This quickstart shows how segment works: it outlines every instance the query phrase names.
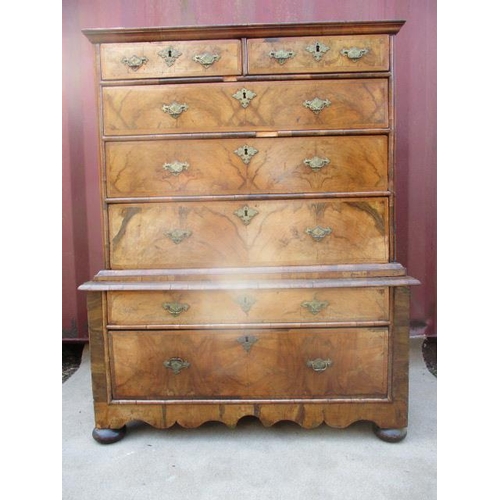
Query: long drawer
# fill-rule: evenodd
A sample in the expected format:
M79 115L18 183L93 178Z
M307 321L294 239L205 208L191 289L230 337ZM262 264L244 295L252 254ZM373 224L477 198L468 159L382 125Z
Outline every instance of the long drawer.
M388 128L388 80L384 78L358 80L354 79L329 81L317 80L278 82L263 82L165 85L149 86L145 85L103 88L104 135L121 135L177 133L291 130Z
M102 76L103 80L124 79L214 76L235 75L241 74L242 70L241 45L239 40L207 40L205 41L184 41L133 43L114 43L101 45L101 64Z
M108 197L196 195L202 195L279 193L352 192L383 191L388 188L388 140L386 135L366 136L335 136L275 138L219 139L189 140L123 141L106 143L106 181Z
M389 37L385 35L367 35L361 36L352 35L346 36L291 37L260 39L248 39L249 74L315 73L338 72L387 71L389 67Z
M152 400L233 398L242 399L290 399L387 397L388 388L388 367L389 349L387 328L360 328L354 329L276 330L153 331L114 331L109 333L112 399Z
M110 263L112 269L121 269L217 267L262 266L370 263L387 263L389 256L389 215L388 198L305 199L230 202L210 202L111 204L108 209L110 243Z
M110 325L166 325L276 323L342 322L379 321L389 321L389 291L387 287L367 287L365 288L287 289L258 290L260 289L237 290L131 291L116 291L108 292L108 320Z

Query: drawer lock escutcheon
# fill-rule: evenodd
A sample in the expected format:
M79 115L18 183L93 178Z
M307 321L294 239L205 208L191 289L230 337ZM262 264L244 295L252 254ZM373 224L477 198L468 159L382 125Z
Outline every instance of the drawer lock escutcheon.
M259 339L254 336L246 336L246 335L238 338L237 340L242 346L246 352L249 352L252 347L258 340Z
M179 374L182 369L187 369L190 365L190 363L178 357L174 357L167 360L163 362L164 367L171 369L175 375Z
M169 115L175 119L177 119L181 114L189 109L189 106L185 103L179 103L174 101L174 102L168 105L163 103L162 107L162 111L169 114Z
M174 230L166 232L164 232L165 236L166 236L172 240L174 244L179 244L187 238L191 236L192 232L190 230L178 229L174 229Z
M141 57L134 55L129 58L125 57L124 57L121 62L125 65L127 66L134 71L137 71L140 67L144 65L148 62L148 58L146 57Z
M172 175L177 176L181 173L189 168L189 163L183 162L175 161L172 163L166 163L163 165L163 169L168 170Z
M314 360L308 360L306 364L306 365L316 372L322 372L332 365L332 361L329 359L323 360L325 359L318 358Z
M219 61L221 56L218 54L202 53L204 54L198 54L193 56L193 60L204 66L206 68L208 68L213 64L218 61Z
M249 225L252 220L259 212L256 210L247 205L235 211L234 210L234 214L241 219L241 220L245 225Z
M317 42L313 44L306 47L305 50L310 53L311 53L314 58L316 61L320 61L325 53L329 50L330 50L330 47L318 41Z
M304 106L309 109L316 114L318 114L324 109L330 106L332 102L327 99L323 99L316 97L312 100L307 100L303 102Z
M279 49L281 50L273 51L269 52L269 57L272 58L276 59L280 65L282 65L289 59L294 57L295 56L295 52L289 50Z
M182 303L173 302L169 302L167 303L163 303L163 308L169 312L172 316L177 317L182 313L188 310L190 306L188 304Z
M302 162L307 166L311 168L314 172L316 172L320 171L323 167L327 166L330 162L331 161L327 158L321 158L317 156L315 156L315 157L307 159L306 159Z
M243 108L247 108L249 105L251 101L257 94L252 91L245 88L242 88L232 95L232 97L239 101L241 105Z
M325 228L318 226L314 228L306 228L305 232L309 235L316 241L321 241L323 238L332 233L332 229L328 227Z
M242 295L244 296L237 297L236 301L244 312L247 313L249 312L256 301L256 299L248 295Z
M253 157L254 155L258 153L258 150L255 148L246 144L233 151L242 160L244 164L248 165Z
M328 301L320 301L316 299L315 299L311 301L305 301L301 303L301 306L307 309L311 314L315 315L327 307L328 307L329 303Z
M158 54L164 60L167 65L167 66L171 67L182 54L179 50L176 49L172 46L168 46L160 51Z
M340 51L341 55L345 56L351 60L353 61L357 61L363 57L364 55L368 53L368 49L364 48L350 47L352 48L347 49L345 48Z

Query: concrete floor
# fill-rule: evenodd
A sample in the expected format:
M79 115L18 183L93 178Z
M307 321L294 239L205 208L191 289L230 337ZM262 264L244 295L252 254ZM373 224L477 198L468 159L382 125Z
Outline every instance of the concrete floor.
M406 439L396 444L385 443L374 436L370 423L359 422L346 429L333 429L324 425L312 430L305 430L293 423L283 422L266 429L256 419L242 419L235 430L231 430L219 423L208 423L197 429L174 428L159 431L143 423L129 423L126 437L113 445L101 445L92 440L93 416L88 346L84 351L80 368L62 386L63 423L62 434L62 500L156 500L171 499L194 500L304 500L432 500L437 498L436 415L437 379L427 370L421 354L422 338L411 339L410 364L410 422Z

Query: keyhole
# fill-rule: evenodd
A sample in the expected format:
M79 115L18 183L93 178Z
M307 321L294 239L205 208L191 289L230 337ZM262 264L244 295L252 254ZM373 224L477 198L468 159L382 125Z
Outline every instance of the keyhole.
M247 217L248 215L248 210L246 207L244 210L244 216Z
M249 341L249 337L247 336L245 336L245 343L248 343Z
M317 53L320 52L320 47L318 43L316 45L316 51Z
M243 91L243 98L246 99L247 98L246 91Z
M247 155L248 153L248 149L246 146L244 149L244 154Z
M169 49L168 52L168 57L172 57L172 50Z

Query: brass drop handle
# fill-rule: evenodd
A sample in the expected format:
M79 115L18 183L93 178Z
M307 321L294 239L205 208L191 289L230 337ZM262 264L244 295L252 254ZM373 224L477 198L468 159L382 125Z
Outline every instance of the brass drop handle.
M162 107L162 111L169 114L169 115L175 119L177 119L181 114L189 109L189 106L185 103L179 103L175 101L174 102L168 105L163 103Z
M268 53L269 57L272 58L276 59L280 65L282 65L289 59L294 57L296 53L290 50L279 49L281 50L272 51Z
M305 232L309 235L316 241L320 242L323 238L332 233L332 229L330 227L326 227L324 228L320 226L316 226L315 228L306 228Z
M364 55L368 53L368 49L364 48L350 47L352 48L345 48L340 51L340 53L350 59L350 60L357 61L363 57Z
M316 114L318 114L324 109L330 106L332 102L327 99L323 99L316 97L313 99L304 101L303 104L305 107L309 109Z
M168 360L164 361L163 364L166 368L171 369L175 375L179 374L182 369L187 369L190 365L190 363L186 361L179 357L173 357Z
M307 309L311 314L315 315L319 313L319 312L327 307L328 307L329 303L328 301L320 301L315 298L311 301L305 301L301 303L301 306Z
M182 313L188 310L190 307L189 305L184 303L171 302L167 302L162 305L164 309L168 311L172 316L176 317L180 315Z
M207 52L201 54L197 54L193 56L193 60L204 66L205 68L209 68L212 64L218 61L219 61L221 56L218 54L211 54Z
M129 58L125 57L124 57L121 62L125 65L129 67L134 71L137 71L141 66L146 64L148 62L148 58L146 57L141 57L134 55Z
M175 162L170 163L166 163L163 165L163 169L168 170L172 175L177 176L181 173L189 168L189 163L185 162L173 161Z
M165 237L166 236L173 241L176 245L179 244L187 238L191 236L192 232L190 230L184 229L175 229L173 230L164 232Z
M320 171L323 167L327 166L330 162L331 161L327 158L321 158L317 156L315 156L312 158L304 159L303 163L307 166L311 168L312 171L316 172Z
M306 364L308 368L309 367L316 372L322 372L332 365L332 361L329 359L324 359L318 358L314 360L308 360Z

